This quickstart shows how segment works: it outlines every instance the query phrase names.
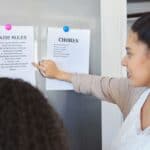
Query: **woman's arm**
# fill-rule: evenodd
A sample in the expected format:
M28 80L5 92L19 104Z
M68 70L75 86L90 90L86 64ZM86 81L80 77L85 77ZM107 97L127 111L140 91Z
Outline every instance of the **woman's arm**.
M93 75L83 74L71 73L60 70L55 63L51 60L44 60L39 63L40 64L33 63L33 64L41 73L44 77L67 81L72 83L75 91L80 93L93 95L102 100L116 104L119 106L125 117L126 115L130 109L132 102L133 100L133 104L139 92L134 92L137 91L133 87L129 86L128 80L124 78L115 78L105 77Z
M118 104L119 106L121 102L122 104L122 98L127 94L128 84L126 80L124 83L124 80L120 79L104 77L94 75L82 74L75 74L63 71L59 69L54 61L50 60L43 60L38 63L40 64L33 63L33 65L37 68L44 77L67 81L72 83L75 91L81 93L93 95L99 98L100 99L104 99L109 102ZM124 92L125 89L126 92Z

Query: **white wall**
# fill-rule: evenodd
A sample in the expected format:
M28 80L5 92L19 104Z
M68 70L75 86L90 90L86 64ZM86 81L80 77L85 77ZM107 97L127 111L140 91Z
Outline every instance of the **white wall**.
M126 38L126 22L127 24L126 15L126 1L124 0L101 0L101 7L100 11L101 15L101 62L102 66L101 67L101 71L102 75L109 76L119 77L124 75L125 74L122 70L121 63L120 65L122 54L124 50ZM117 134L122 122L122 116L120 112L120 111L116 105L105 103L107 102L102 102L102 149L105 150L110 150L110 146L112 142L112 140Z
M137 3L128 3L127 6L127 10L128 14L142 12L149 12L150 10L150 2L139 2ZM128 20L128 30L130 30L130 28L133 23L137 18L131 18L129 19Z
M128 3L127 6L127 12L130 13L144 12L146 12L150 11L150 2L139 2L137 3Z

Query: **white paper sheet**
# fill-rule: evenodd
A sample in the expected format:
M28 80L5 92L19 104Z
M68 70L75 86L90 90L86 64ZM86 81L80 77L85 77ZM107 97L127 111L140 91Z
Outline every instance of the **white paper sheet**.
M12 26L12 29L10 30L5 29L5 26L0 26L0 77L20 78L26 81L31 83L31 84L35 85L35 73L33 65L32 67L32 63L34 60L34 40L33 27L29 26Z
M90 37L90 30L76 29L70 29L69 32L64 32L63 28L50 28L49 26L48 31L47 51L47 58L50 59L54 60L59 68L65 71L81 73L89 73L89 57ZM55 80L51 79L46 79L46 89L49 90L69 90L73 89L72 85L69 83L62 81Z

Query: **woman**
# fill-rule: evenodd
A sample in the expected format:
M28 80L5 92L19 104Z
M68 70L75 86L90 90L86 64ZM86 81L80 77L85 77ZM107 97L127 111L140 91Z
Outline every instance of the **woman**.
M65 130L62 122L58 115L53 108L48 102L46 98L42 95L40 91L29 84L21 80L16 79L0 78L0 149L3 150L68 150L68 145L67 143Z
M65 72L59 69L53 61L47 60L42 61L38 64L33 64L41 71L42 75L49 78L53 78L67 81L72 83L76 91L86 94L90 94L94 95L100 99L103 99L109 102L117 104L123 114L125 120L116 139L113 144L112 149L115 150L150 150L150 141L149 143L150 135L150 75L150 14L146 14L148 15L143 16L136 21L133 25L129 34L126 47L127 54L122 61L122 65L126 67L127 71L127 78L112 78L81 74L76 74Z

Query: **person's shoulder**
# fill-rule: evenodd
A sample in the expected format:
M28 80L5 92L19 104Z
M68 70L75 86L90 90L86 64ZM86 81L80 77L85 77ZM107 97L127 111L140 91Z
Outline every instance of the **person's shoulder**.
M141 95L147 88L145 87L138 87L130 86L129 91L129 102L128 106L129 104L128 108L128 112L130 112L130 111Z
M146 87L136 87L131 84L128 78L119 78L118 81L119 79L120 86L123 86L121 87L125 89L132 94L136 95L137 93L137 95L141 94L145 89L146 91Z
M127 78L122 77L118 78L120 77L116 78L118 77L113 77L109 78L109 79L112 85L118 87L119 89L122 88L120 89L124 88L122 89L127 88L129 87L129 82Z
M132 94L135 98L136 96L136 99L148 88L144 87L131 87L131 93L132 91L131 96Z

